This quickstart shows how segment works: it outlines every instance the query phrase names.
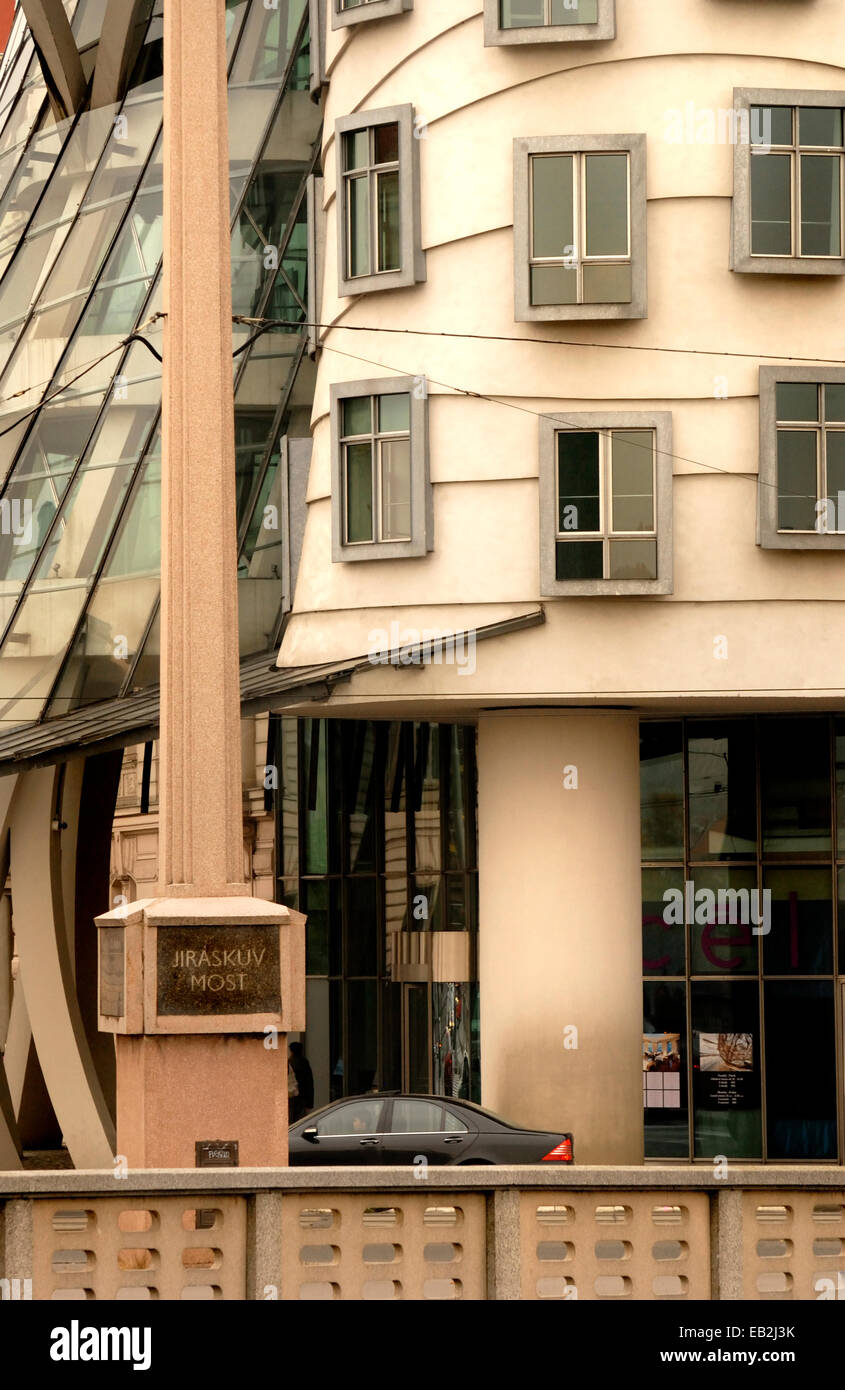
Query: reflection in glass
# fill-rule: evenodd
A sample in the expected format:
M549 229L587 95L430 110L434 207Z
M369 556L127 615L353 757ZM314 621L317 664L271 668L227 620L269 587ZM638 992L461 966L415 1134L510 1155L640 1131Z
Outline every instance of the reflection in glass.
M684 853L684 801L682 727L679 722L643 722L640 727L642 856L644 860L682 860Z
M689 1158L689 1121L687 1088L686 1005L684 983L644 982L643 989L643 1099L646 1158Z
M648 531L654 529L653 469L654 458L653 432L649 430L626 431L616 430L612 434L612 466L611 470L612 520L611 524L614 531Z
M842 162L840 156L802 155L800 161L801 183L801 254L809 256L839 256L841 252L841 211L840 186Z
M791 178L792 156L768 154L751 158L751 254L768 255L790 255L792 250L791 221Z
M532 255L537 258L562 258L566 253L566 248L576 246L573 225L574 208L573 185L573 155L554 155L550 156L536 156L531 159L532 180L533 240Z
M771 891L771 930L763 939L764 972L770 975L800 974L805 975L830 974L833 969L833 911L831 874L828 868L791 868L769 868L764 871L764 888Z
M836 1042L833 981L770 981L765 984L767 1140L769 1158L801 1162L837 1158L836 1111Z
M686 968L686 928L683 922L674 922L669 907L672 901L664 896L667 892L684 894L684 870L671 868L642 869L643 972L647 976L669 976L684 975Z
M817 464L818 433L814 431L777 429L778 498L778 530L812 530L816 523L816 503L818 499Z
M694 884L692 920L690 927L690 969L692 974L739 975L756 974L758 970L758 949L756 931L761 932L767 924L763 901L757 892L757 874L755 869L740 869L726 866L690 869L690 881Z
M694 1157L711 1159L718 1154L730 1158L762 1158L760 1073L761 1051L758 986L756 982L709 981L691 983L691 1011L694 1112Z
M817 856L829 854L831 843L830 805L830 760L829 727L826 719L801 718L789 719L764 718L760 720L761 778L761 796L763 815L763 850L766 855L782 857Z
M558 533L600 531L599 433L594 431L562 431L558 435Z
M586 255L591 256L627 256L629 248L628 226L627 153L585 154L586 214Z
M704 723L691 723L688 727L689 792L689 860L755 858L757 836L755 753L747 722L713 721Z

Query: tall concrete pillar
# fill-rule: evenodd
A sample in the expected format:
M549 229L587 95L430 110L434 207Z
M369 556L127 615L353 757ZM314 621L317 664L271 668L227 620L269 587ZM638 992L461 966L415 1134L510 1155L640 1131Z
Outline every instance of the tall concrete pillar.
M479 804L481 1053L483 1104L520 1124L574 1132L576 1162L618 1164L643 1162L640 838L637 717L632 714L575 710L481 717L478 744Z

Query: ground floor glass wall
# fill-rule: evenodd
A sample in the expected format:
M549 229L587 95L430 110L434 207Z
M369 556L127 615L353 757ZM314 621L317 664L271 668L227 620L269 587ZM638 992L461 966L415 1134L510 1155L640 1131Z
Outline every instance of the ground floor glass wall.
M276 767L278 899L306 913L307 1032L302 1039L315 1076L315 1105L375 1089L398 1089L480 1099L478 988L476 981L477 882L475 729L470 725L274 718L268 762ZM466 961L461 979L443 979L444 959Z
M761 716L727 719L652 721L641 724L641 797L644 979L643 1086L646 1158L835 1161L840 1155L842 1019L840 992L845 954L845 722L842 718Z

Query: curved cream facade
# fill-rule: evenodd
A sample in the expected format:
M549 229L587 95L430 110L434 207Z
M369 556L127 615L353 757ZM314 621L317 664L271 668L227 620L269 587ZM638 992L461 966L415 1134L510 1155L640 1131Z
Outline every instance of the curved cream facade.
M845 90L845 29L838 0L793 5L686 0L617 0L617 39L485 49L480 0L418 0L412 12L327 33L324 155L326 238L321 303L323 334L313 420L314 446L302 564L280 664L293 665L365 655L374 628L475 628L544 606L546 625L479 645L477 675L460 679L450 665L405 673L377 668L341 687L328 706L337 712L448 700L470 710L500 702L617 702L646 708L683 700L684 708L753 702L757 708L841 701L845 559L840 553L767 552L757 547L758 365L797 358L842 358L843 277L746 275L729 270L734 148L728 143L676 143L671 112L730 110L735 87ZM672 414L674 593L659 598L540 598L538 551L538 419L543 412L665 410ZM638 321L514 322L512 140L518 136L623 133L647 136L648 318ZM331 563L329 389L332 382L386 375L426 376L430 393L430 452L434 502L434 550L425 558L350 564ZM335 119L345 114L412 102L420 135L421 223L428 278L415 288L337 298ZM489 341L435 336L440 333L488 335ZM482 402L461 390L498 398Z

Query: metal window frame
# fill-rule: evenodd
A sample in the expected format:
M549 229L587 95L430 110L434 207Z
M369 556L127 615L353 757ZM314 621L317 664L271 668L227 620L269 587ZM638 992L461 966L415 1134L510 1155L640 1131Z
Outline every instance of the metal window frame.
M583 320L627 320L647 317L647 143L645 134L577 135L515 138L513 144L514 186L513 229L514 261L514 317L517 322ZM557 259L533 260L533 221L532 160L547 155L572 155L577 157L573 165L575 202L573 219L582 245L576 248L575 262L578 274L578 294L582 294L582 264L629 264L631 268L631 299L624 302L535 305L531 303L531 264L558 263ZM586 154L626 153L628 157L628 256L592 257L583 254L586 247Z
M336 563L345 561L422 558L433 548L433 506L430 476L428 436L428 394L425 382L412 376L333 383L330 392L332 468L331 512L332 518L332 560ZM345 437L342 431L342 404L346 399L359 396L377 397L390 394L408 394L410 406L411 512L411 534L408 540L357 542L345 541Z
M369 396L371 428L368 433L353 435L341 433L340 441L343 489L341 502L343 515L343 545L397 544L410 541L413 536L389 537L384 534L384 456L382 444L407 440L410 454L411 438L410 407L409 412L409 427L407 431L382 431L378 417L380 413L380 396ZM350 541L348 535L348 453L349 447L366 442L370 448L371 482L371 497L374 534L366 541ZM343 412L341 408L340 424L342 430Z
M421 242L420 143L414 133L414 108L410 103L357 113L339 118L335 123L335 154L337 189L337 218L338 296L350 297L378 290L407 288L426 280L425 254ZM370 149L372 153L373 131L377 126L395 124L399 127L398 154L400 237L400 266L397 270L373 271L373 251L376 241L376 224L372 186L369 193L371 269L369 274L352 277L348 272L350 215L348 195L349 173L343 167L344 135L365 130L370 131ZM367 171L369 178L374 168L370 164ZM389 166L374 166L381 170Z
M845 531L785 531L778 528L778 490L776 388L778 383L845 384L845 368L803 365L759 366L759 439L756 544L764 549L817 550L845 550ZM823 393L819 408L819 420L814 427L822 434L822 449L817 452L817 489L827 486L824 469L825 433ZM845 422L836 422L837 433L845 429ZM788 422L798 428L807 428L799 422ZM837 516L837 525L843 524Z
M610 543L614 540L657 540L656 516L657 474L656 432L652 431L652 527L645 531L626 531L613 528L613 436L620 430L612 429L598 431L570 430L563 428L555 432L555 443L561 434L597 433L599 442L599 531L559 531L559 495L556 520L556 543L575 543L586 540L601 541L603 550L603 578L610 578Z
M803 107L829 107L842 109L845 122L845 91L793 89L734 88L734 132L743 130L743 112L749 140L735 140L730 257L730 270L742 273L833 276L845 274L845 150L841 147L800 146L798 141L800 133L797 112ZM800 248L800 168L797 162L803 150L820 154L838 154L840 159L840 254L836 256L803 255ZM791 255L776 255L751 253L751 159L768 157L768 153L791 155ZM792 145L761 148L751 144L751 110L753 106L787 106L792 108Z
M579 597L667 595L673 592L672 503L672 417L670 412L645 412L573 412L544 414L540 417L539 460L540 556L540 595L546 597ZM560 433L586 431L607 435L615 430L652 429L654 436L654 531L649 533L630 533L630 538L657 537L657 576L654 580L604 578L559 580L556 576L556 547L558 539L557 437ZM564 538L573 540L584 533L571 532ZM605 487L605 480L600 472L600 487ZM600 444L600 463L605 446ZM605 513L602 505L601 518L603 526Z

